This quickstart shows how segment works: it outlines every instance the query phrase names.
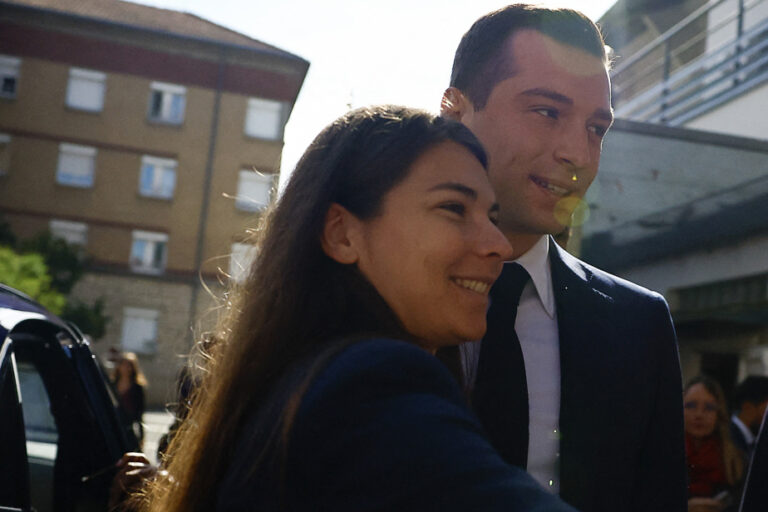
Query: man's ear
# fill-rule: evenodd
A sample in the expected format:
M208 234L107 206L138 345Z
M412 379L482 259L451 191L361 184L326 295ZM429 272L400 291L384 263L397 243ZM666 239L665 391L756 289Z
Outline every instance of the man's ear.
M441 104L441 116L457 121L461 121L467 110L473 108L467 97L458 89L454 87L448 87L445 91L442 97Z
M345 208L337 203L333 203L326 213L323 230L321 236L321 245L324 251L329 257L338 262L344 264L353 264L357 262L359 257L356 245L353 241L355 238L354 232L358 229L360 221L351 213Z

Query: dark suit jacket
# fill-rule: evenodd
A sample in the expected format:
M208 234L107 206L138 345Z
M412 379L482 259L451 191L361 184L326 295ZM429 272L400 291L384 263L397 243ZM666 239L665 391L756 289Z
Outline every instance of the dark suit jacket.
M550 239L550 256L558 323L561 374L560 439L560 497L584 512L646 511L651 512L684 512L687 508L686 473L682 410L682 387L676 338L666 302L660 295L599 270L571 256Z
M348 346L335 356L310 384L302 400L290 435L285 461L284 501L280 504L280 453L266 457L273 462L253 472L254 461L275 423L275 415L291 402L285 386L275 396L273 402L261 408L243 431L227 475L219 487L217 511L271 510L356 511L574 511L557 498L545 491L523 471L505 464L483 436L481 426L468 408L455 380L438 360L421 349L403 342L378 339L361 341ZM307 375L307 365L299 365L292 374Z
M766 420L768 414L763 419L762 425L754 446L751 462L744 487L744 491L740 508L740 512L764 512L768 507L768 427L766 427Z

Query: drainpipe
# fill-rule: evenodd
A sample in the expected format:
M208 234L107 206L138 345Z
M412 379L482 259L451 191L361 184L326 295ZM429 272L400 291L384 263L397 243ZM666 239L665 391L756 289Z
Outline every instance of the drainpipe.
M195 341L194 325L196 319L197 299L200 286L202 261L204 248L205 234L209 211L212 179L214 167L214 160L216 153L216 146L219 120L220 106L226 62L226 47L220 46L217 77L213 110L210 129L208 153L206 163L202 195L202 201L197 236L197 242L194 261L194 267L198 274L191 282L192 291L189 309L190 310L189 319L191 346Z

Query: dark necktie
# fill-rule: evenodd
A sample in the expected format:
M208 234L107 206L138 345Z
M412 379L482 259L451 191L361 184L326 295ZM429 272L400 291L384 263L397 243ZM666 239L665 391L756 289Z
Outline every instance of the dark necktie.
M524 361L519 339L514 329L518 305L523 288L530 278L526 270L517 263L507 263L490 292L491 305L487 315L488 329L482 341L474 389L472 393L472 406L480 419L493 445L500 453L506 462L524 468L527 464L529 425L528 394Z

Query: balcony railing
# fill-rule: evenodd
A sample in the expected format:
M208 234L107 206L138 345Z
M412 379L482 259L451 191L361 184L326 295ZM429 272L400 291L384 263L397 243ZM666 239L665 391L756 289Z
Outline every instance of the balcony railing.
M768 0L712 0L693 12L655 40L614 68L612 73L614 101L617 117L633 120L673 125L681 125L768 80Z

